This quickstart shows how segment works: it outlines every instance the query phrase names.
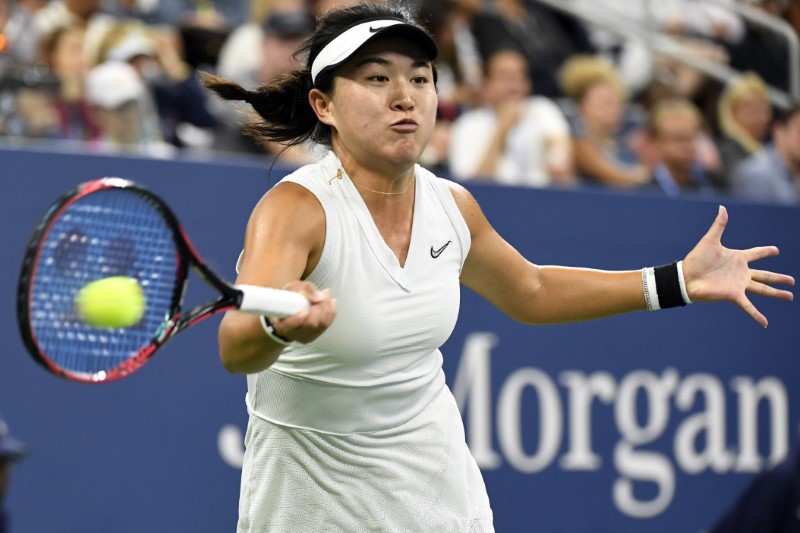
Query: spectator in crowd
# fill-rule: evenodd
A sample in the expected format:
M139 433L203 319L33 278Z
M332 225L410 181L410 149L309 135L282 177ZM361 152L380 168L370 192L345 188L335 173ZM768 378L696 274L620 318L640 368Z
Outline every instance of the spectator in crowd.
M492 10L485 9L474 17L472 28L481 54L485 62L497 50L512 48L518 50L527 60L531 78L538 94L544 96L553 98L561 95L557 77L557 73L566 59L575 54L593 52L584 28L576 21L551 8L538 3L521 0L494 0Z
M733 44L741 40L744 34L744 24L740 17L733 11L718 3L701 0L663 0L647 2L643 0L573 0L569 3L592 20L616 22L623 21L632 22L646 31L655 31L667 33L688 49L712 59L725 61L726 57L715 43L721 41ZM646 88L656 74L656 59L644 38L612 32L602 23L586 23L591 44L603 55L613 61L630 92L638 92ZM659 57L659 66L673 76L671 83L679 84L675 91L679 94L688 94L703 78L699 72ZM652 25L653 30L646 29Z
M8 529L8 519L5 511L4 500L10 485L11 475L11 469L14 463L25 455L27 452L25 445L10 435L9 429L4 420L0 419L0 533L5 533Z
M158 138L148 137L149 132L143 131L142 126L145 122L141 116L144 111L141 103L146 94L146 88L136 71L129 63L118 61L107 61L93 68L88 74L86 86L87 100L92 106L101 124L102 136L99 145L102 151L135 153L159 157L167 157L173 154L171 147Z
M767 86L757 74L751 72L743 74L731 81L725 89L718 103L718 119L720 134L717 143L722 160L721 187L728 191L730 177L738 163L761 149L768 133L772 117L772 113Z
M439 47L439 55L436 60L438 97L437 119L432 136L419 161L428 168L433 168L443 172L448 172L448 157L452 124L461 112L477 107L480 102L480 92L482 80L482 63L476 42L470 28L471 19L480 8L479 2L472 0L422 0L419 15L433 36Z
M168 34L135 21L126 21L115 24L100 46L100 62L108 60L126 62L135 68L147 90L140 100L141 111L140 116L145 122L139 126L144 137L156 141L163 140L179 147L209 147L213 139L213 131L218 122L209 109L207 94L201 87L196 73L183 60L175 43Z
M652 142L653 154L652 180L654 185L664 193L673 197L688 193L695 194L711 194L715 192L710 174L704 167L701 161L701 140L703 121L700 113L696 106L686 99L675 98L659 102L651 112L649 124L649 135Z
M150 25L161 27L179 28L188 25L194 25L229 28L243 23L246 18L249 4L277 3L277 0L125 0L101 0L103 12L109 13L120 19L135 19Z
M39 38L44 38L60 28L66 27L81 26L85 28L84 46L85 52L84 56L90 60L96 56L101 41L115 21L113 17L101 11L101 0L52 0L44 7L36 12L35 20Z
M759 152L742 161L732 175L732 194L746 198L759 201L795 204L800 202L800 105L796 105L787 111L776 113L776 119L772 129L772 143L767 145Z
M256 31L242 30L242 33L236 33L223 49L219 71L251 87L274 82L283 75L297 68L297 59L294 54L301 42L313 29L314 21L305 9L290 11L273 11ZM260 143L243 135L241 126L242 116L238 106L229 102L221 102L222 109L219 115L223 123L215 141L215 148L222 151L231 151L255 153L266 153L274 157L280 157L284 164L298 166L314 161L318 154L307 145L287 148L275 142ZM252 64L250 59L242 58L254 57L259 62Z
M5 101L0 117L0 134L13 138L30 140L37 139L42 140L59 139L61 131L61 122L59 114L52 103L58 92L58 88L48 78L46 82L42 80L32 86L17 85L9 99ZM23 71L19 74L24 75L27 71Z
M248 21L249 0L159 0L158 5L157 16L159 20L176 28L183 44L184 58L194 69L211 69L217 64L221 48L232 30Z
M242 25L231 34L223 46L217 66L217 71L220 75L233 80L249 88L273 81L283 74L292 70L298 64L293 55L305 37L313 29L314 21L306 10L292 10L290 11L273 11L261 24L253 23Z
M795 533L800 530L800 448L796 448L794 452L781 462L757 476L750 484L732 508L715 525L709 533Z
M475 38L470 29L472 17L478 12L479 4L465 0L422 0L419 15L435 39L440 51L436 60L438 93L441 107L457 108L444 114L456 114L462 109L477 106L482 76L482 61Z
M530 96L532 87L525 58L519 51L509 49L496 51L486 61L483 93L484 107L464 113L457 118L453 126L449 160L452 174L459 179L495 181L501 184L539 187L551 185L573 185L574 179L568 125L557 105L545 97Z
M640 162L639 152L642 142L644 114L626 103L626 93L621 80L611 62L600 56L578 55L567 61L560 73L561 85L567 98L562 101L562 106L570 125L575 162L578 174L588 182L614 187L627 188L640 186L649 181L649 169Z
M745 25L745 36L738 42L728 46L731 66L740 71L752 71L756 73L770 86L785 91L789 91L789 50L786 38L782 35L760 25L749 23ZM752 0L751 5L773 16L782 17L786 12L788 2L777 0Z
M199 26L231 29L245 23L249 14L249 0L155 0L154 16L158 23L171 25L176 27ZM144 2L133 2L129 0L121 0L120 4L141 4Z
M83 25L70 25L58 28L43 38L41 52L44 62L60 83L60 89L52 102L59 118L59 138L71 140L90 141L97 139L100 133L98 124L85 98L84 89L88 63L85 51L85 31Z
M35 62L38 52L38 32L35 21L35 13L46 4L46 0L0 0L0 53L7 62L15 64L31 64Z

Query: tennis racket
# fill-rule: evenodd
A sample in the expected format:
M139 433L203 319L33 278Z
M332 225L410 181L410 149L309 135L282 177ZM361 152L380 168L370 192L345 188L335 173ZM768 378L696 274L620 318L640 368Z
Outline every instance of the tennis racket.
M279 317L291 315L309 306L307 299L298 293L247 285L231 285L213 272L199 257L170 208L153 193L130 181L117 178L104 178L84 183L60 197L48 208L36 227L26 249L18 284L17 317L22 339L31 356L51 372L71 380L93 383L112 381L126 376L141 368L163 344L183 330L215 314L234 309L249 313ZM75 296L87 283L113 276L127 276L137 280L145 296L144 316L134 325L126 328L97 328L83 321L75 308ZM217 298L184 312L182 308L190 267L220 294Z

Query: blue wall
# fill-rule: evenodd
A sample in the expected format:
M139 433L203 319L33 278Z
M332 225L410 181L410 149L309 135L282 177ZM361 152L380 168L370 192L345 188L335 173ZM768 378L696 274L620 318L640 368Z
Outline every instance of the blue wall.
M591 323L531 328L513 323L471 292L465 291L459 326L444 348L446 373L464 413L469 443L483 469L500 531L700 531L713 524L774 452L780 455L797 444L800 407L800 306L753 297L757 306L770 318L766 331L730 304L697 304L684 309L624 316ZM29 458L17 465L9 499L12 533L234 531L237 511L241 433L245 426L245 379L225 373L216 357L216 318L175 338L138 374L114 384L91 386L67 382L46 373L27 357L16 330L15 299L19 262L34 222L54 197L80 182L109 174L130 178L147 186L170 202L200 253L214 269L230 280L250 208L282 172L262 165L219 161L171 162L1 150L0 165L6 191L0 197L3 255L1 285L0 414L32 450ZM712 221L717 209L715 202L606 194L474 186L472 190L495 227L526 256L537 263L625 269L669 262L686 254ZM776 243L783 255L764 261L762 267L797 275L800 270L800 209L727 203L731 217L724 241L731 248ZM210 294L196 278L189 289L189 304ZM720 452L705 461L701 452L714 445Z

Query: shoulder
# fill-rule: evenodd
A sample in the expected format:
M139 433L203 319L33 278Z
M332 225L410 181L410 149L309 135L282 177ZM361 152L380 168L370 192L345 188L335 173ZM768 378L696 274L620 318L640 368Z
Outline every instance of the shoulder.
M320 199L314 191L314 184L323 173L319 168L319 164L313 164L302 167L285 177L262 196L252 211L247 230L273 237L279 235L283 238L310 238L315 241L320 236L324 236L325 226L325 211Z
M292 224L297 223L301 227L306 227L316 220L324 222L324 211L318 198L307 188L297 183L282 181L270 189L257 203L251 216L251 222L259 222L273 224L279 221L283 224Z
M533 96L528 98L527 104L529 109L542 113L553 113L561 116L565 116L558 104L549 98L541 96Z
M458 116L453 123L453 127L462 127L465 125L473 126L477 123L491 122L494 118L494 112L486 106L465 111L458 115Z
M567 120L564 112L560 106L554 101L548 98L540 96L533 96L528 99L527 106L527 111L531 120L546 121L549 123L566 124Z
M734 175L746 179L768 179L777 169L776 160L770 152L769 148L760 151L743 159L735 169Z
M471 235L475 235L475 231L479 228L480 223L486 220L477 201L469 190L460 184L450 180L442 180L452 196L454 201L469 229Z
M471 193L465 187L450 179L440 177L418 164L416 170L418 179L421 179L439 191L439 194L446 194L452 197L456 205L463 215L469 210L477 207L477 203Z

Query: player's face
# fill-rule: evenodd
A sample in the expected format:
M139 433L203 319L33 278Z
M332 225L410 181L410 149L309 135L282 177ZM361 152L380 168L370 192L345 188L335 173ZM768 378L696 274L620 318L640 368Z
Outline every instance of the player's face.
M339 156L350 155L362 164L370 166L409 166L416 163L431 136L435 122L437 101L432 68L421 47L403 39L385 38L369 43L342 67L335 78L333 92L322 120L334 128L333 145Z

